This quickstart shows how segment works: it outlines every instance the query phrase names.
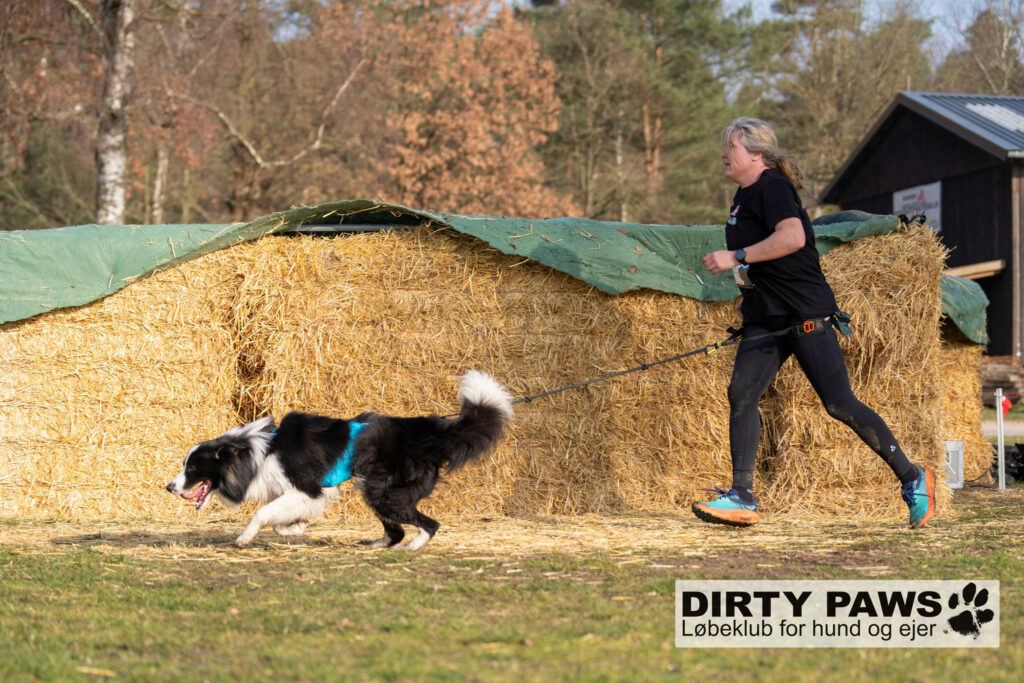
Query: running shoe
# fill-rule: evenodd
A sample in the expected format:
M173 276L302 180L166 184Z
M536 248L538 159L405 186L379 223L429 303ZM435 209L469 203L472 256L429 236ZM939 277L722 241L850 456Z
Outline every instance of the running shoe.
M901 486L901 496L909 509L909 527L914 528L923 527L933 515L935 504L935 474L932 468L916 466L919 474L916 479Z
M697 517L706 522L741 527L751 526L761 520L757 511L757 498L751 503L746 503L740 498L734 489L726 490L717 488L713 489L704 489L718 493L719 497L711 501L705 502L694 502L691 509Z

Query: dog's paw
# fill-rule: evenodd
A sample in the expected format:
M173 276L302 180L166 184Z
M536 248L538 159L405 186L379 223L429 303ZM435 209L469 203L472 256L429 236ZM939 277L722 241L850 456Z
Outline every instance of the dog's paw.
M236 538L235 543L236 548L244 548L250 545L254 539L256 534L253 533L244 532Z
M275 532L283 536L295 536L303 534L307 526L308 522L304 520L300 520L289 524L274 525Z
M384 538L373 540L365 540L357 541L357 545L369 549L380 549L389 547L388 539Z
M423 546L417 546L410 542L405 542L391 547L392 550L405 550L413 552L417 551Z
M420 550L427 542L431 540L432 536L425 533L420 533L414 538L404 543L393 546L393 549L398 550L406 550L414 552Z

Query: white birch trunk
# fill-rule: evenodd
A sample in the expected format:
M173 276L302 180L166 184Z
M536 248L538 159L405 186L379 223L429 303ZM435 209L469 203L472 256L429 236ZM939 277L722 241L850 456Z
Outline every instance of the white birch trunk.
M127 122L126 102L132 67L134 0L100 0L101 23L105 40L104 51L104 88L96 151L97 179L97 208L96 223L101 224L123 224L125 217L126 132Z
M160 141L157 151L157 167L153 190L152 209L152 222L155 224L164 224L164 216L163 201L169 164L169 155L167 146L165 142Z

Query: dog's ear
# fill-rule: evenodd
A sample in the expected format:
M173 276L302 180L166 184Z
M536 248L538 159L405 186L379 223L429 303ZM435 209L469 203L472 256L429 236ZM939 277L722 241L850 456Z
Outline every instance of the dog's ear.
M239 504L243 501L250 482L256 473L256 467L251 458L243 457L232 457L223 463L222 474L218 489L223 497L235 504ZM228 448L224 454L230 453L241 456L245 449Z
M214 458L219 461L233 461L246 455L249 451L248 445L237 443L227 443L222 445L213 452Z
M245 425L242 429L244 434L254 434L263 431L271 431L274 427L274 417L266 416Z

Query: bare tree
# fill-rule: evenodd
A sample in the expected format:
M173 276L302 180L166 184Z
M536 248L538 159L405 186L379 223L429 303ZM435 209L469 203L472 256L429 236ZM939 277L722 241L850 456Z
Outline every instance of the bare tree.
M937 81L943 89L967 92L997 94L1020 94L1024 84L1024 0L984 0L981 2L958 7L953 11L956 29L963 42L963 47L948 54L939 70Z
M100 224L119 224L124 222L126 206L125 176L127 165L126 137L127 129L127 102L133 65L132 56L134 45L134 0L101 0L99 25L103 36L103 92L96 151L97 181L97 207L96 222ZM68 1L88 16L78 0Z

